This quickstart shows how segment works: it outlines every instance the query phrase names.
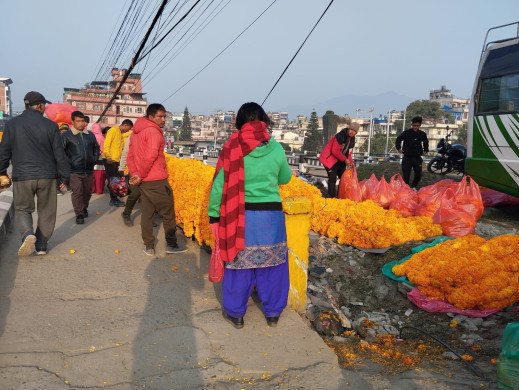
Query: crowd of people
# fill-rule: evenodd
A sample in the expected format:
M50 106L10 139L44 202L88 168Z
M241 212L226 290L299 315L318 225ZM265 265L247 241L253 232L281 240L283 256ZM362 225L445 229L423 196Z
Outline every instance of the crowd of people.
M108 187L111 207L124 207L123 222L132 227L131 213L137 201L141 202L141 232L146 256L155 256L154 215L159 214L163 223L167 254L177 254L188 250L177 241L173 192L169 184L164 152L165 141L162 129L165 125L166 109L160 104L149 104L145 115L134 123L126 118L119 126L103 129L97 124L89 125L89 118L79 111L71 113L72 126L59 126L43 116L48 101L40 93L32 91L25 96L25 112L7 122L0 146L0 176L5 175L11 162L15 215L22 242L17 255L28 256L35 250L38 255L47 254L47 244L54 230L57 206L56 195L69 188L77 225L85 224L92 192L101 193ZM256 288L268 326L276 326L287 303L289 284L288 254L285 221L278 185L288 184L292 176L283 148L267 131L271 120L258 103L244 103L236 115L236 128L220 153L212 183L207 213L216 242L214 258L224 264L222 277L223 317L238 329L243 327L249 297ZM336 182L347 168L354 165L351 155L359 125L353 122L330 139L319 158L327 170L329 195L335 197ZM408 184L411 169L416 170L412 186L416 186L420 178L421 155L428 151L427 137L419 129L422 118L413 118L412 128L397 138L397 147L404 155L403 167L404 179ZM120 200L111 181L127 175L130 189L126 204ZM32 216L35 210L35 197L37 203L38 223L34 232Z
M0 145L0 176L7 175L7 169L12 165L13 202L15 213L15 223L20 233L21 245L18 251L18 256L28 256L35 252L39 255L46 255L49 241L54 231L57 211L57 197L69 190L76 223L81 226L89 215L88 208L93 193L101 194L108 190L110 198L109 205L113 207L124 207L123 220L126 225L133 225L129 216L137 200L141 200L142 215L141 222L141 232L145 246L144 252L150 256L154 255L155 239L153 235L153 219L155 212L162 217L167 244L166 253L181 253L188 249L177 244L173 194L167 180L168 175L163 153L164 143L162 128L165 123L166 109L160 104L149 104L146 117L136 120L132 147L128 139L135 124L127 118L121 124L102 129L98 123L90 125L90 118L79 111L71 112L71 125L64 123L57 124L44 116L46 104L50 103L40 92L31 91L24 96L25 111L7 122ZM125 175L130 182L130 201L125 204L116 193L114 183L124 182ZM38 218L34 230L33 215L36 211ZM133 153L133 147L139 150Z

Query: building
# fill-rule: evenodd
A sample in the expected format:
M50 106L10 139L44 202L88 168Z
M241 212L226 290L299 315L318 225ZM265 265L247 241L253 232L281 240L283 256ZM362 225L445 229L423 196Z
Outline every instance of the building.
M4 121L9 120L12 116L11 90L9 86L13 81L9 78L0 78L0 121Z
M86 85L85 88L64 88L63 102L75 106L86 115L90 117L91 122L97 122L124 76L126 73L126 69L121 69L113 68L111 73L113 80L108 82L102 81L94 81ZM134 121L138 118L145 115L147 106L147 101L144 97L145 93L142 92L141 75L132 73L127 78L114 101L109 109L102 118L100 123L109 126L117 125L121 124L124 119L130 119Z
M469 108L470 99L457 98L453 96L450 90L445 87L447 86L441 86L441 89L437 90L431 90L429 96L429 100L438 102L443 110L451 113L454 118L456 124L460 125L467 124L468 120Z

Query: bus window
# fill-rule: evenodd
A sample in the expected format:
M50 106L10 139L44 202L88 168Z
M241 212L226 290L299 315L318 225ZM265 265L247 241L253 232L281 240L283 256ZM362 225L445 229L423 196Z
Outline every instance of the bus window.
M515 112L519 111L519 74L513 74L504 76L489 78L481 80L479 98L478 100L477 113L498 113Z

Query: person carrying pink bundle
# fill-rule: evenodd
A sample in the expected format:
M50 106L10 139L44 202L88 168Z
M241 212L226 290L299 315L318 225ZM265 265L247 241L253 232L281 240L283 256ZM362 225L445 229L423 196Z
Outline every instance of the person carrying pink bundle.
M105 169L101 158L96 163L94 167L94 179L93 184L92 193L103 194L106 178ZM92 124L92 132L95 136L95 137L100 149L100 156L102 155L105 136L102 132L101 126L97 123Z

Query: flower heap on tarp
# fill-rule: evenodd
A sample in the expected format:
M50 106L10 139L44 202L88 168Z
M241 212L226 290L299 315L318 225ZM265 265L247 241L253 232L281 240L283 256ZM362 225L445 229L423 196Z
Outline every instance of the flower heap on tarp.
M280 194L282 199L291 196L306 196L312 200L312 211L311 228L316 232L329 237L338 238L338 242L342 244L353 245L364 248L383 248L413 240L422 240L428 237L441 235L441 227L433 223L430 217L413 217L403 218L401 214L394 210L385 210L371 201L367 201L360 203L344 199L325 199L316 187L306 183L293 176L291 180L287 185L280 186ZM166 155L166 160L169 176L169 181L174 193L176 219L177 223L183 227L184 233L188 237L194 235L199 244L206 244L212 246L214 241L209 224L207 213L212 178L214 174L214 168L206 165L199 161L187 159L183 160Z
M508 307L519 301L519 235L505 235L494 237L488 241L476 235L468 235L456 239L443 242L414 254L411 258L392 268L394 274L400 276L407 276L410 282L416 285L420 291L429 298L444 300L460 309L477 309L481 310Z

